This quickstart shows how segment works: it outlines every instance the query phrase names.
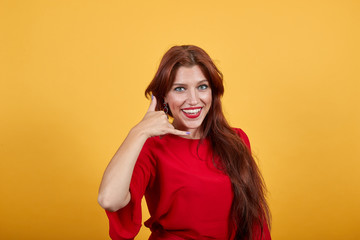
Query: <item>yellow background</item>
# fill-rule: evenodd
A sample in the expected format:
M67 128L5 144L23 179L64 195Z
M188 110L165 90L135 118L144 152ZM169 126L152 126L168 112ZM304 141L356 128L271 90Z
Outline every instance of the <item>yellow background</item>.
M360 126L360 57L360 2L356 0L328 1L311 0L299 1L189 1L93 1L89 0L9 1L0 0L0 159L0 210L1 214L0 239L108 239L108 222L104 212L97 203L97 191L104 169L131 127L140 120L148 107L148 101L142 94L155 73L161 57L168 48L176 44L194 44L206 49L224 74L226 88L223 103L226 115L233 126L242 128L248 134L269 190L269 202L273 216L272 238L276 240L302 239L360 239L358 228L360 221ZM143 228L137 239L145 239L149 232Z

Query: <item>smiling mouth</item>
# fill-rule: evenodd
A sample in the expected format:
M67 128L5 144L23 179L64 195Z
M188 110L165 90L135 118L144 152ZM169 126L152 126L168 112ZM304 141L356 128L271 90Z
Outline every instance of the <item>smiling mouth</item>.
M187 109L183 109L181 110L187 114L196 114L201 111L202 108L200 107L200 108Z
M190 108L182 109L182 111L186 117L191 118L195 118L199 116L201 112L202 108L203 107L198 107L200 108Z

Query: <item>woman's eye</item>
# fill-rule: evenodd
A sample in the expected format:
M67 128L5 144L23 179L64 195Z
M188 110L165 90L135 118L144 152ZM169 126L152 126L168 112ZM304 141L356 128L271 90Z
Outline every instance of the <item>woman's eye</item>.
M183 87L177 87L173 90L178 91L184 91L186 89Z
M208 88L208 85L204 84L202 85L200 85L199 88L200 90L204 90Z

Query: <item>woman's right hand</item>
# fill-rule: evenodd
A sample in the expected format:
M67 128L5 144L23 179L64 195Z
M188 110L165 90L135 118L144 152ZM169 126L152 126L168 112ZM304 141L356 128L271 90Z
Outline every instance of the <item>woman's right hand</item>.
M155 109L157 104L157 100L155 96L152 96L152 99L149 108L147 112L143 118L133 129L133 130L137 131L141 134L142 134L147 138L155 136L163 135L167 134L182 135L182 136L189 135L189 132L183 131L182 131L175 129L173 125L169 123L167 115L162 111L156 111Z

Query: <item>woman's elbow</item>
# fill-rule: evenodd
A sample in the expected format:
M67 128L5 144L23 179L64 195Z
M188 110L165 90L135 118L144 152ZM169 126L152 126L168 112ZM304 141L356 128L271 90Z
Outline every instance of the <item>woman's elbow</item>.
M117 201L105 196L101 194L98 195L98 202L100 206L106 210L111 212L115 212L122 208L123 208L129 203L131 198L130 194L129 192L123 201Z

